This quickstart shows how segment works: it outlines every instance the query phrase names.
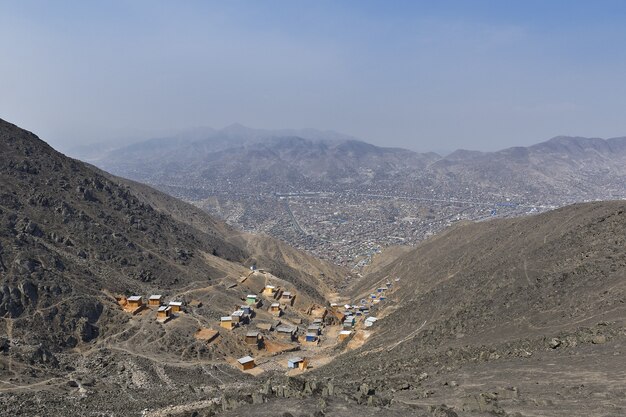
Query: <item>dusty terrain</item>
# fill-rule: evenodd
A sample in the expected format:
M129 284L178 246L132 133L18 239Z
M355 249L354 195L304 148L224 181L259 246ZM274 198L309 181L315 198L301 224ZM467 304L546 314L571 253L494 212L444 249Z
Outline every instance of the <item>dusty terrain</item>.
M266 237L254 237L237 232L185 204L140 185L103 174L55 152L35 136L5 122L0 122L0 316L0 409L3 415L167 416L256 415L299 416L343 415L430 416L620 416L626 411L626 201L580 204L525 218L461 224L396 257L384 253L363 277L344 281L347 271L317 260ZM276 328L277 318L267 310L281 295L263 295L267 283L297 295L293 301L281 302L281 324L299 328L296 340L287 340L274 330L263 330L265 348L243 342L249 330ZM155 308L145 308L134 314L123 310L131 294L163 294L166 301L181 300L185 307L164 323L157 322ZM349 338L339 341L340 316L345 303L366 306L379 320L367 329L361 314ZM219 319L243 305L249 293L261 300L246 322L231 330L220 326ZM313 318L312 307L328 307L319 344L306 344L302 337ZM307 370L287 370L286 361L296 355L311 360ZM238 369L237 358L252 355L258 366L248 371ZM262 270L252 272L248 267L254 263Z

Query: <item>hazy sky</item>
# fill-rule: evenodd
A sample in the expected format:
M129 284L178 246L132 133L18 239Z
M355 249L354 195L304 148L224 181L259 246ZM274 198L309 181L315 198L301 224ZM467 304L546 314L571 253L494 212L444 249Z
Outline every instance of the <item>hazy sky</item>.
M626 1L319 1L23 1L0 1L0 117L33 131L61 150L76 144L131 137L143 137L195 126L222 127L235 122L258 128L294 128L311 127L341 131L380 145L399 146L421 151L463 148L490 150L516 145L529 145L560 134L607 137L626 135Z

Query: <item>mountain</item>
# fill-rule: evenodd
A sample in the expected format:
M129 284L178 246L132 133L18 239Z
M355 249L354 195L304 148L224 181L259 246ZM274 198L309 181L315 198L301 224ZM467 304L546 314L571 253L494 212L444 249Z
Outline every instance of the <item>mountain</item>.
M184 381L201 380L204 367L219 373L225 384L234 384L242 378L224 359L249 354L253 351L242 342L246 328L220 332L220 340L210 345L194 336L200 329L219 331L219 317L233 313L249 294L258 294L268 282L297 294L292 309L288 309L282 319L291 322L313 304L326 304L328 296L347 274L344 270L311 257L267 236L252 236L236 231L194 207L143 185L120 179L58 153L33 134L0 119L0 317L0 410L12 409L19 393L43 387L31 415L67 408L62 396L88 392L97 393L72 413L81 415L99 407L95 403L127 389L144 391L145 399L132 410L161 402L169 405L174 397L187 395L175 386ZM136 294L146 297L154 293L185 304L186 312L165 325L156 322L155 312L146 310L135 315L122 310L126 297ZM265 307L256 311L255 320L260 323L276 321ZM162 383L171 388L169 395L161 396ZM251 273L249 265L265 269L264 273ZM113 405L121 414L126 404ZM210 390L219 390L214 378Z
M532 217L462 224L432 238L357 283L351 290L352 300L364 298L387 281L393 283L385 306L375 313L379 318L362 347L346 352L330 365L315 372L321 382L331 378L356 393L362 384L388 401L426 406L443 403L467 412L488 411L507 416L519 411L524 415L618 415L625 405L623 376L625 369L623 360L626 332L626 201L577 204Z
M625 193L624 185L626 178L626 138L601 139L573 137L556 137L547 141L528 147L515 147L489 153L458 151L434 163L430 168L441 176L447 175L466 185L477 184L487 190L505 189L518 200L527 201L540 195L545 201L556 202L572 202L584 200L624 197Z
M378 147L340 134L310 130L259 130L233 124L200 140L154 140L122 148L95 162L99 166L116 174L158 186L181 197L196 200L234 188L247 193L251 187L260 191L285 191L361 189L387 190L390 186L411 196L432 197L437 193L460 199L479 196L496 200L501 199L504 188L519 203L543 201L550 204L626 196L626 138L596 139L573 137L557 137L530 147L514 147L495 152L457 150L444 158L434 153L422 154L403 149Z
M238 125L224 129L205 139L186 142L144 143L137 152L130 148L121 149L94 163L108 171L149 184L171 195L193 203L238 228L255 233L265 233L324 259L358 271L370 261L372 253L390 245L414 245L457 221L526 215L578 202L626 198L626 138L598 139L559 137L528 147L514 147L495 152L458 150L444 157L433 153L422 154L403 149L379 147L351 138L310 134L310 138L294 135L292 131L259 131Z

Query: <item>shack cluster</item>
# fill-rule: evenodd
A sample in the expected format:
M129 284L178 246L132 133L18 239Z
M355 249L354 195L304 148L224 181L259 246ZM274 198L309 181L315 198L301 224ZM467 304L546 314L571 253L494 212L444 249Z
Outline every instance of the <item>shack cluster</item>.
M163 323L173 317L173 313L177 313L183 310L182 309L183 303L179 301L169 301L166 305L162 295L150 295L147 300L147 304L144 303L143 296L137 295L133 295L125 299L125 304L123 300L122 301L125 310L135 315L146 307L155 308L157 312L156 316L156 320Z

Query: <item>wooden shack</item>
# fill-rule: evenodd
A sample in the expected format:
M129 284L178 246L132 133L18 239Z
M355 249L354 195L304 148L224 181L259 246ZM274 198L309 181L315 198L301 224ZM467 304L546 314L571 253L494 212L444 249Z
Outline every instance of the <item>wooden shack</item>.
M289 304L291 305L293 302L294 296L291 292L287 291L286 291L282 293L280 300L282 303Z
M254 345L259 346L263 340L263 336L260 332L256 331L250 331L246 333L245 339L245 343L248 345Z
M143 301L142 296L138 296L134 295L127 298L127 306L129 309L133 309L140 308L143 306Z
M157 307L161 306L162 302L162 295L150 295L149 299L148 300L148 306L151 307Z
M231 330L232 329L236 326L236 324L233 320L231 316L222 316L220 320L220 326L227 329Z
M252 369L256 366L253 358L249 356L244 357L237 360L239 369L243 370L247 370Z
M171 308L168 306L160 306L157 311L157 321L164 322L170 319L171 317Z
M182 309L182 302L176 301L170 301L168 305L171 309L172 313L176 313L181 311Z
M270 313L275 316L280 316L282 312L281 308L279 303L272 303L270 306Z
M284 340L291 341L297 340L296 339L296 334L298 329L296 326L295 328L287 325L280 325L276 327L276 329L277 335Z
M263 290L263 295L270 297L274 297L274 296L276 292L276 287L272 285L266 285Z

